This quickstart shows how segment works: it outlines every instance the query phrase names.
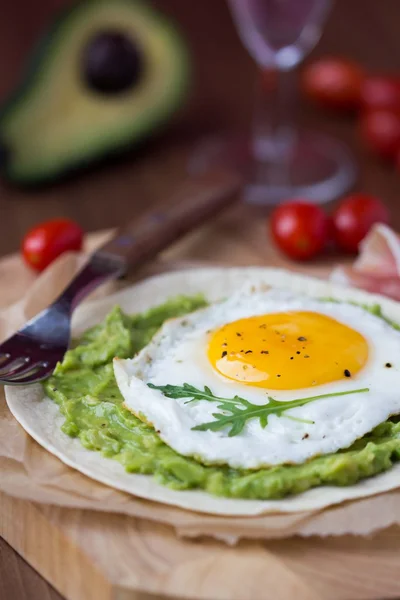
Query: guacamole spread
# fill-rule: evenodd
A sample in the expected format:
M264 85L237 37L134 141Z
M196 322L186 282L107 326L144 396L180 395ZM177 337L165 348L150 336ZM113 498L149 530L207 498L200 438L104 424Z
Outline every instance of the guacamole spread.
M58 404L65 419L62 430L71 437L78 437L83 446L90 450L101 452L103 456L119 461L128 472L152 475L161 483L177 490L198 488L219 496L253 499L272 499L298 493L320 485L346 486L390 468L400 457L400 422L393 418L381 424L349 448L333 454L314 458L302 465L276 466L255 471L244 471L221 466L206 466L191 458L179 455L162 441L153 429L141 421L123 407L123 400L114 378L112 360L115 356L122 358L131 357L149 342L153 335L166 319L183 315L206 305L204 297L196 296L175 298L143 314L132 316L124 314L119 307L115 307L102 323L88 330L67 353L62 363L57 366L54 373L44 384L46 393ZM379 306L363 307L384 319Z

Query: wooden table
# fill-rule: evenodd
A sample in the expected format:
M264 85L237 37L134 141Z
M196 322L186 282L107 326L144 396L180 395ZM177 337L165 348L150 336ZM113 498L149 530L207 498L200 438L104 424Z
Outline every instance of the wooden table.
M85 229L92 230L114 226L159 204L182 176L189 148L199 135L218 130L247 127L252 107L252 91L256 68L240 43L223 0L203 0L199 2L184 0L159 0L155 3L175 17L185 31L193 54L195 66L195 81L190 102L169 130L138 153L132 153L116 163L42 190L25 191L0 183L0 255L17 250L22 236L28 227L43 219L64 215L79 220ZM371 71L400 71L400 40L398 33L400 6L398 0L337 0L321 41L312 55L339 54L356 59ZM370 156L358 143L355 119L323 113L300 101L299 118L303 124L335 135L348 143L359 161L360 175L357 188L381 195L392 208L394 226L400 229L400 172ZM65 0L43 0L39 3L28 0L15 0L4 4L0 24L0 53L1 59L0 96L5 95L16 81L20 64L40 29L59 6L67 4ZM54 600L61 597L49 586L0 539L0 598L18 600ZM240 206L217 220L210 230L210 246L199 245L194 242L190 247L191 257L212 259L214 254L224 253L215 234L221 232L241 235L260 219L260 214ZM265 249L261 244L251 249L254 262L263 263Z

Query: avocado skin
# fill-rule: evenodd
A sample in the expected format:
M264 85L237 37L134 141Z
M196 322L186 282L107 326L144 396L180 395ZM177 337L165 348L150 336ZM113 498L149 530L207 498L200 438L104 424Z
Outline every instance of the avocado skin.
M5 168L7 164L10 159L10 151L8 147L0 140L0 169Z
M29 97L36 84L46 58L49 53L57 51L58 44L53 43L66 21L81 11L82 7L101 5L106 0L78 0L75 4L59 11L48 30L42 35L34 46L23 68L19 85L8 96L0 107L0 174L10 181L25 187L36 186L54 182L67 176L73 175L98 164L102 165L109 158L118 157L126 151L140 144L164 127L169 118L183 105L189 90L191 69L189 53L185 41L173 22L155 9L145 0L108 0L110 5L129 4L141 11L150 15L167 30L170 37L178 50L179 65L176 67L179 72L179 79L175 87L175 97L167 106L158 108L153 121L145 120L135 130L131 137L119 141L105 148L94 149L90 155L81 155L71 156L61 168L48 172L41 170L37 172L30 171L24 172L13 169L14 144L4 140L2 133L4 126L17 108L29 101ZM108 138L108 132L105 132L103 137ZM104 30L109 26L105 22Z

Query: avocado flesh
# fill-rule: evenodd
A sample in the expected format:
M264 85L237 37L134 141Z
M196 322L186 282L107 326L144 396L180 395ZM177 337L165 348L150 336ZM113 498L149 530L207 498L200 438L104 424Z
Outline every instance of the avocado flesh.
M58 20L41 45L25 85L8 103L0 116L0 140L8 152L8 159L4 166L6 176L17 181L33 182L55 177L65 171L91 162L139 140L164 121L180 104L186 88L188 69L186 50L176 30L162 17L146 5L134 0L89 0L73 8ZM132 39L142 56L143 71L138 81L122 93L105 95L91 88L84 78L82 58L86 44L99 32L110 29L119 31Z

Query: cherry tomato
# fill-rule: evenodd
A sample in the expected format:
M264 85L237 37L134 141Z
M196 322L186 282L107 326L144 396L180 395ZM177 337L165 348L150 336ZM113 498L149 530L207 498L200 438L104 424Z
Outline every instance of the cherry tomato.
M325 107L343 110L355 109L359 104L361 85L364 77L362 69L355 63L344 59L328 57L317 60L310 64L303 70L301 83L304 93L308 97L313 101Z
M327 241L328 235L328 220L322 209L315 204L305 201L298 200L285 203L275 209L271 216L270 226L273 239L279 248L291 258L299 260L307 260L317 255L324 247Z
M360 97L361 106L365 110L385 110L400 111L400 77L388 76L372 76L365 78L361 86Z
M389 212L386 206L379 198L365 194L360 193L350 195L342 199L332 215L335 241L340 248L348 252L357 252L359 244L376 222L389 223Z
M400 146L400 114L391 111L383 110L369 111L362 116L360 122L360 130L361 138L370 150L382 157L388 159L394 157Z
M82 248L83 238L83 232L80 226L72 220L65 218L60 218L41 223L27 232L22 242L22 253L25 261L29 266L38 271L42 271L53 261L64 252L73 250L77 251Z

